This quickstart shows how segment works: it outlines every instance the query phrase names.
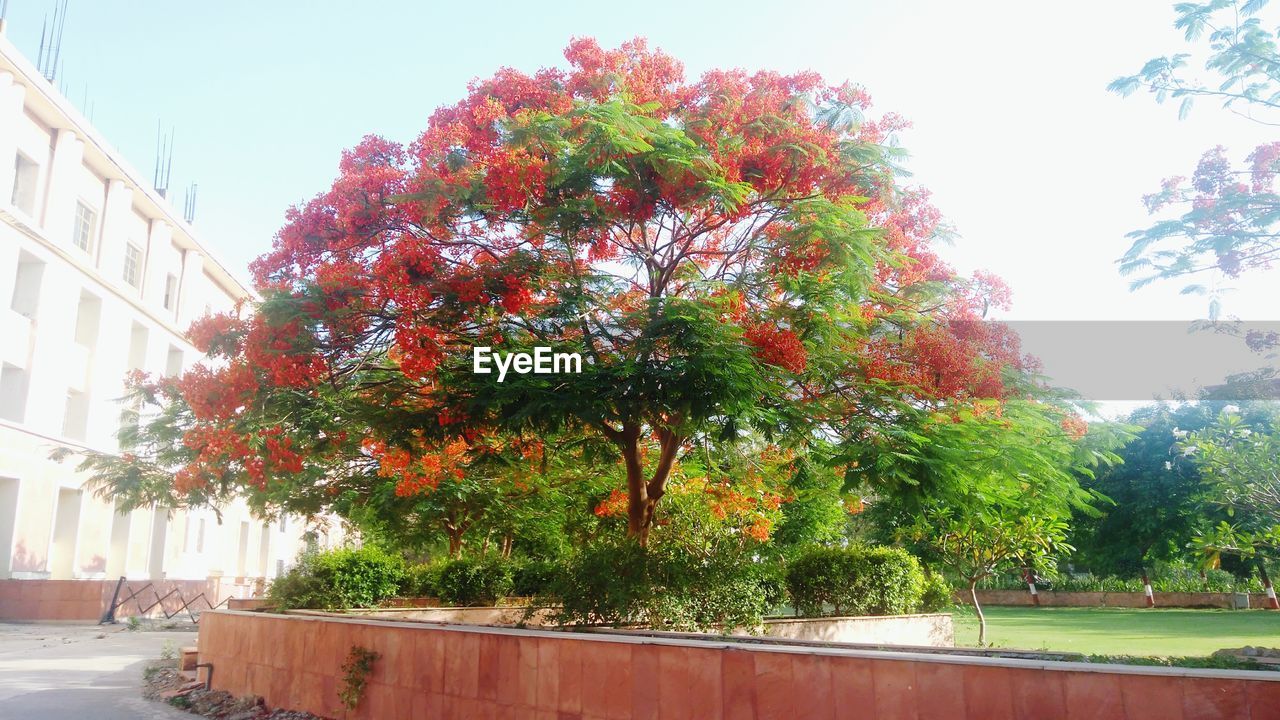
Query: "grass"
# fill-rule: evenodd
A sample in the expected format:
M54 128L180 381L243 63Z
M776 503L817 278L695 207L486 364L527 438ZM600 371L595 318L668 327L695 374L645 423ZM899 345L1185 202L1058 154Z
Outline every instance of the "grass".
M1112 655L1179 656L1206 656L1219 649L1247 646L1280 647L1280 612L1263 610L1231 610L991 607L984 609L988 623L988 641L996 647ZM954 612L957 646L977 646L978 622L970 607L959 607Z

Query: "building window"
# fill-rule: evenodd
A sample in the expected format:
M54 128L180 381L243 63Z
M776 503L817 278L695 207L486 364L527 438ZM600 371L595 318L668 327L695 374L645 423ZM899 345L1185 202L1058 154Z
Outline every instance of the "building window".
M165 374L169 377L175 377L181 374L183 367L183 351L170 345L167 356Z
M132 243L127 243L125 249L123 272L123 279L130 285L134 287L139 287L141 279L142 263L142 250Z
M45 264L39 260L25 252L20 252L19 259L11 301L11 309L15 312L30 319L34 319L37 311L43 272Z
M73 229L73 242L76 247L87 253L92 254L94 233L97 225L97 213L83 202L77 202L76 214Z
M148 344L148 329L134 321L131 331L127 363L129 370L141 370L145 367Z
M28 389L28 375L25 369L10 364L5 362L0 368L0 418L14 422L20 423L24 421Z
M63 437L82 442L86 441L87 435L89 408L88 397L86 393L70 389L67 394L62 431Z
M178 285L178 277L171 273L166 276L164 288L163 301L163 307L167 310L174 310L176 304Z
M34 215L37 181L39 168L38 164L18 152L15 159L15 179L10 202L14 206L30 216Z
M98 339L101 319L101 300L89 293L82 291L80 300L78 305L74 339L79 344L93 351Z
M200 518L198 522L198 526L196 542L196 553L204 553L205 524L205 518Z

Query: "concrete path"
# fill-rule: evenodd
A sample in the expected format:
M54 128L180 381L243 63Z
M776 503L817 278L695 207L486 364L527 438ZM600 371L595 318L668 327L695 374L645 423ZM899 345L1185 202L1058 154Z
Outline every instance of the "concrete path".
M192 720L196 717L161 703L143 700L141 696L142 670L146 662L160 656L167 641L174 649L195 643L194 632L133 632L121 626L0 624L0 720Z

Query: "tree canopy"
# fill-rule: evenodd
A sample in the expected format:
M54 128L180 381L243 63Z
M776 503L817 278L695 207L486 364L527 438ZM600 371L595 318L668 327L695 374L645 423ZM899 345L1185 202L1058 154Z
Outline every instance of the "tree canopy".
M690 82L676 60L636 39L610 51L584 38L565 50L568 67L527 74L508 68L470 86L464 100L435 111L421 137L406 146L371 136L343 155L333 187L291 211L272 248L252 265L261 302L195 323L190 338L211 359L177 379L136 378L137 422L123 434L123 458L89 457L100 486L133 503L208 504L245 492L256 505L311 513L337 508L401 507L387 498L430 494L442 487L458 503L477 477L522 493L533 471L551 488L559 452L583 464L564 478L600 477L591 463L620 466L628 535L645 542L672 473L688 453L736 445L792 453L814 473L846 474L850 461L921 416L1022 399L1052 427L1080 420L1040 388L1008 327L983 321L989 308L1008 304L1008 291L990 275L958 276L932 250L946 229L925 192L904 185L893 135L905 123L892 113L871 119L869 95L855 84L830 85L816 75L713 70ZM493 375L472 372L475 347L511 352L545 347L582 356L582 373ZM789 514L792 531L828 532L821 512ZM831 497L832 485L812 475L805 482Z

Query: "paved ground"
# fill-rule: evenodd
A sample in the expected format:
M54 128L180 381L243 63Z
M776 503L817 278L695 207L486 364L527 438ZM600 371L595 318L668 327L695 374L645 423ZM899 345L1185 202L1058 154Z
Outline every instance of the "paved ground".
M143 667L146 661L159 657L167 642L175 648L195 643L194 632L133 632L122 626L0 624L0 720L191 720L195 717L159 703L143 700L140 695Z

